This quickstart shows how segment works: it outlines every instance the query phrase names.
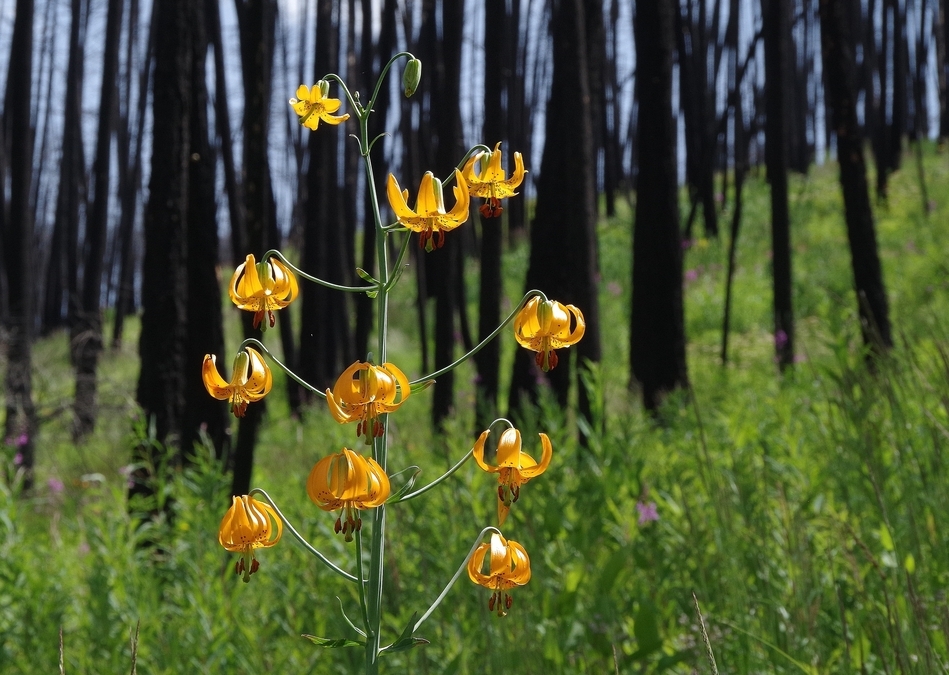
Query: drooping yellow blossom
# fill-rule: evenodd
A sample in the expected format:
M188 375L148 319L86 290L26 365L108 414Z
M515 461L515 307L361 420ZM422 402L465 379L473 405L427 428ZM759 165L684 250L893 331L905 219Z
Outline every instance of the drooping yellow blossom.
M537 353L535 362L546 372L555 367L559 360L554 350L571 346L576 343L583 337L585 330L585 322L582 312L573 305L564 305L555 301L543 300L538 296L533 296L515 317L514 326L515 337L520 345Z
M353 533L361 528L361 519L355 514L356 510L378 507L384 503L390 494L390 483L385 471L374 459L361 456L349 448L344 448L341 452L322 458L312 469L307 481L307 492L311 500L323 511L345 510L345 523L341 514L335 525L335 532L344 534L346 541L352 541Z
M497 447L496 466L488 465L484 459L484 448L491 430L484 431L474 445L473 456L480 467L486 472L498 474L498 518L499 526L503 525L512 503L519 499L520 486L547 470L552 454L552 446L547 434L539 433L542 446L542 455L539 463L522 450L521 435L517 429L510 428L502 432Z
M235 358L230 383L224 380L216 367L216 355L206 355L202 367L202 378L205 386L210 395L219 400L227 400L231 403L234 416L243 417L249 402L256 402L263 398L272 389L272 373L260 353L251 347L245 347Z
M385 363L380 366L358 361L345 370L338 378L332 391L326 389L326 398L329 409L334 419L341 424L357 422L357 436L365 435L367 445L372 442L372 438L382 436L383 426L377 418L380 414L394 412L410 396L410 386L407 378L401 370L393 364Z
M341 106L341 99L328 98L329 82L321 80L311 88L301 84L296 91L296 97L289 99L289 103L300 118L300 124L312 130L317 130L320 120L332 125L337 125L345 121L350 117L349 113L337 116L333 115Z
M274 327L275 321L273 311L285 307L291 303L299 293L296 277L285 264L275 257L257 264L254 255L250 253L242 264L237 267L231 279L229 293L231 299L239 309L255 312L253 324L255 329L260 325L265 313L269 316L269 326Z
M408 207L407 201L409 196L408 190L402 190L394 176L390 173L387 183L387 194L389 203L399 223L408 229L420 233L419 246L429 251L442 246L444 242L444 231L450 231L467 221L470 201L468 187L461 172L456 169L454 175L456 183L453 189L456 202L452 210L446 213L441 182L430 172L426 172L421 181L414 211ZM433 240L436 234L438 239Z
M250 496L233 496L232 506L228 510L221 522L219 530L219 542L227 551L240 553L241 557L236 564L236 574L243 574L243 581L248 583L250 576L258 570L259 564L254 554L254 549L274 546L281 539L283 526L281 520L270 505L256 500Z
M530 560L523 546L513 540L507 540L499 534L493 532L490 545L485 543L479 545L469 560L467 568L470 579L475 583L493 591L488 606L490 611L497 609L497 616L505 616L512 605L512 598L506 591L516 586L522 586L528 583L531 577ZM486 555L490 549L490 556L487 575L482 572Z
M492 152L480 152L471 157L465 165L462 172L472 196L483 198L486 202L478 209L485 218L499 217L504 212L500 204L502 199L516 195L515 189L520 186L526 173L521 153L514 152L515 170L509 179L502 165L502 154L499 141Z

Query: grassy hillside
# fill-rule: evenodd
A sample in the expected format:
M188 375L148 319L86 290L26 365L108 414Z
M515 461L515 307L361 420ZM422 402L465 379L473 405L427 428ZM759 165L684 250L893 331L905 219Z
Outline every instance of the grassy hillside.
M945 673L949 654L949 372L949 159L930 147L926 158L929 204L924 206L912 164L894 176L889 204L875 208L897 347L872 373L865 368L835 166L792 180L791 208L799 363L784 378L776 373L771 330L767 185L759 175L748 184L736 275L730 364L719 363L727 241L696 240L686 253L686 306L693 399L684 393L670 400L659 422L645 417L628 385L630 207L600 226L604 360L589 383L601 405L591 449L576 446L576 420L545 404L525 437L528 452L538 452L537 429L552 436L555 459L545 475L525 486L505 528L530 552L534 577L502 620L487 611L487 592L462 579L420 633L433 644L387 658L383 672L464 673L710 672L693 596L700 602L718 667L722 673L794 672ZM355 612L355 590L317 564L290 538L259 554L261 571L245 586L215 539L226 504L227 480L208 457L193 469L167 475L161 492L174 499L175 520L139 530L126 514L124 472L134 434L135 339L131 334L102 370L103 417L94 436L80 448L69 443L68 406L72 384L64 336L52 337L36 346L36 395L44 422L38 444L38 490L28 498L17 498L12 444L0 456L0 585L0 672L56 673L59 626L63 626L66 673L121 673L130 669L129 630L141 621L137 666L141 673L356 673L361 651L320 650L298 636L354 637L339 614L339 602ZM470 464L441 489L391 510L386 596L393 639L415 611L424 611L459 565L480 528L494 522L494 480ZM299 422L288 415L278 375L258 450L255 484L268 490L296 527L332 558L351 568L352 548L331 532L334 518L314 508L304 493L305 478L317 458L357 442L353 428L339 426L317 405ZM449 433L434 438L427 425L430 391L411 398L392 420L395 430L390 469L419 464L431 479L469 449L473 438L472 368L462 368L456 413ZM412 376L420 375L409 282L395 292L394 359ZM527 250L521 245L506 254L508 298L520 297ZM514 340L506 334L504 358L510 362ZM145 539L160 543L158 550L138 546ZM229 344L238 344L234 320Z

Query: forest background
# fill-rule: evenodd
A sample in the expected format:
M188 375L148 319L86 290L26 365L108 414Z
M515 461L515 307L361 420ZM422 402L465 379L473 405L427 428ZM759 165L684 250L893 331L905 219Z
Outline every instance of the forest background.
M396 76L378 99L373 134L387 132L375 169L412 185L426 169L446 177L474 141L522 152L530 174L499 223L473 218L433 254L413 251L394 329L399 357L415 375L443 367L489 332L526 286L583 307L588 334L548 377L501 344L415 399L405 427L429 431L405 444L407 455L449 464L498 413L512 414L526 430L546 428L555 440L557 480L536 486L515 521L533 532L535 578L506 620L493 621L474 589L457 589L459 610L433 623L432 646L393 656L391 667L439 673L515 667L525 672L709 670L699 604L718 667L732 671L944 672L949 655L947 474L941 450L949 437L949 350L946 339L947 105L946 0L656 0L323 1L9 0L0 4L2 108L0 248L6 411L0 501L0 660L5 672L49 672L57 666L60 627L67 672L128 668L127 631L141 620L134 658L150 671L352 670L345 650L321 651L296 636L345 632L330 600L352 593L299 562L299 551L281 545L247 588L224 570L214 535L228 495L268 486L311 538L339 554L341 546L298 488L314 459L352 441L293 380L276 373L275 393L237 422L197 379L201 361L260 333L225 307L221 284L246 254L281 248L309 273L348 285L374 250L358 156L345 127L310 135L286 103L298 86L334 71L365 93L390 55L408 48L424 63L418 94L406 100ZM403 510L388 566L394 632L411 616L413 601L435 595L468 546L454 523L483 521L494 505L473 497L484 477L459 476L456 494ZM321 389L367 350L373 319L369 304L306 287L297 306L281 312L268 344L290 368Z

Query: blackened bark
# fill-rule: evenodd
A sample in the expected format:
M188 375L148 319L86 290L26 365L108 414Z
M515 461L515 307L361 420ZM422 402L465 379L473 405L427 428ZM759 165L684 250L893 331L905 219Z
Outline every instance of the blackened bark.
M507 134L510 151L520 151L528 161L531 156L531 122L533 110L526 102L526 84L527 42L521 31L521 17L522 5L531 3L521 0L515 0L511 3L511 10L506 22L505 42L508 46L510 58L509 65L505 70L506 76L505 86L508 92L506 118ZM526 228L526 216L525 199L511 201L507 208L508 233L523 232ZM521 190L528 189L525 182Z
M844 201L848 235L863 338L872 351L879 353L892 346L891 330L888 315L888 304L878 252L873 216L870 205L861 137L857 125L853 83L853 60L848 48L847 36L848 24L845 8L840 0L820 0L820 16L825 85L827 101L831 108L831 127L836 131L838 160L840 164L840 180Z
M259 258L274 242L269 241L271 212L272 190L267 148L272 64L276 23L276 8L274 0L245 0L238 4L238 18L241 37L242 72L245 97L244 117L243 172L241 191L243 202L240 221L242 232L231 241L243 248L234 251L235 264L243 261L248 253L252 253ZM230 458L230 467L233 472L231 490L232 495L243 495L249 492L253 468L255 447L267 401L260 401L249 407L240 422L233 454ZM252 315L246 311L242 316L244 337L262 338L260 328L254 329Z
M506 51L507 43L508 18L505 0L485 0L485 61L483 141L491 147L505 136L505 111L502 103L503 87L510 79L504 76L504 69L510 67L510 54ZM478 336L480 342L496 328L500 321L502 233L502 218L481 218ZM498 340L492 340L474 357L477 369L475 430L479 433L496 418L499 387L500 344ZM512 151L508 150L505 154L512 157Z
M770 184L771 212L774 341L777 362L782 371L794 362L794 322L792 302L792 281L787 167L788 157L787 93L789 72L788 9L785 0L772 0L764 6L766 114L766 160L768 180Z
M71 323L70 334L75 364L75 385L73 438L80 441L94 430L98 411L97 390L97 369L99 357L103 347L102 317L100 307L101 291L108 223L110 190L111 144L115 123L117 80L123 4L122 0L109 0L108 5L96 150L93 168L94 182L94 195L90 216L86 225L85 258L81 304Z
M149 290L142 297L143 310L139 348L141 366L137 390L137 399L158 444L175 444L179 438L184 407L183 360L187 323L187 258L188 176L190 142L191 76L192 49L188 0L156 0L155 15L157 35L154 66L152 163L144 226L145 242L142 285ZM145 442L136 452L133 461L144 465L132 478L129 497L154 495L147 468L160 466L167 459L160 446Z
M119 130L119 161L121 167L129 167L120 174L122 210L119 232L120 243L120 258L118 276L118 289L115 307L115 321L113 327L112 348L116 348L121 344L125 317L134 311L134 279L136 268L134 238L136 208L141 190L142 174L142 155L151 65L154 58L154 48L156 27L155 4L153 4L144 61L139 68L139 83L137 109L137 127L134 139L135 148L133 157L130 162L128 155L129 137L129 119L125 119ZM137 2L133 2L130 20L134 19L137 25ZM131 71L131 59L127 68Z
M184 410L182 428L182 450L185 462L191 460L193 446L200 441L202 433L211 443L216 457L221 458L226 454L229 425L225 403L209 396L199 376L205 354L223 355L224 345L220 286L216 269L219 262L219 246L215 186L216 159L211 150L209 136L207 79L205 66L209 43L207 32L207 9L204 3L192 1L189 5L193 52L190 68L191 96L188 180L187 328L184 358Z
M463 4L450 0L442 0L442 16L441 35L437 35L435 12L429 12L423 22L422 33L435 47L435 58L431 61L434 76L428 127L435 132L432 169L439 178L447 178L464 153L459 102L460 97L462 18ZM430 293L435 297L434 363L436 371L454 362L456 338L455 318L457 313L465 311L457 295L458 282L457 275L461 274L462 260L461 241L462 231L458 230L447 237L443 247L425 255L424 261ZM448 416L454 404L454 372L450 371L439 378L434 387L432 418L434 426L439 427ZM470 221L464 227L471 227Z
M565 406L568 399L572 360L580 368L585 367L583 359L598 363L601 355L597 290L596 209L593 178L592 125L587 78L584 14L581 0L561 0L553 4L553 83L546 118L546 138L556 140L545 145L537 187L536 215L531 227L531 250L526 282L527 289L541 289L551 299L578 306L585 316L587 327L585 337L575 346L559 353L559 365L547 374L559 404ZM535 364L533 353L519 349L515 358L509 402L515 413L535 395L540 371ZM579 386L579 413L590 420L591 408L586 387ZM571 162L564 162L562 157L571 157Z
M82 73L84 53L82 39L82 0L72 0L69 46L69 57L65 87L63 133L58 192L46 279L41 325L41 333L45 335L64 324L66 302L75 302L76 298L70 299L68 293L76 291L76 276L70 277L70 272L75 273L75 263L68 267L67 262L70 257L75 261L76 249L75 233L79 231L79 210L82 199L84 167L81 120Z
M341 125L337 128L321 124L319 129L309 134L309 164L303 252L303 267L310 274L340 284L351 284L350 274L344 263L349 257L346 253L342 219L337 165L339 133L346 134L346 127ZM332 386L340 372L355 358L350 328L349 294L337 292L316 284L305 284L301 289L300 358L298 372L305 380L321 389ZM333 0L319 0L317 4L316 37L316 71L319 76L336 71L338 62L338 28L334 20ZM340 93L331 86L331 96L337 97Z
M688 385L686 362L682 282L682 250L680 238L676 172L676 132L672 114L672 63L674 47L672 0L658 0L654 3L638 3L633 20L637 59L638 141L639 170L637 188L637 205L633 232L632 301L630 352L632 371L631 386L636 380L641 384L644 404L648 410L656 411L667 392Z
M32 98L32 48L34 5L32 0L17 0L9 64L10 91L16 94L7 97L4 114L10 153L10 215L3 242L8 291L6 399L5 438L14 439L20 459L20 467L25 471L24 490L32 489L35 458L35 437L38 430L35 407L32 398L31 351L33 307L32 302L35 272L33 265L33 213L30 206L33 140L30 117Z
M361 41L362 70L369 78L368 85L373 87L382 68L395 52L397 4L395 0L386 0L383 9L380 35L374 48L372 38L372 0L362 0L363 23ZM357 358L364 360L369 349L368 344L374 316L374 301L363 293L356 297L356 322L354 338ZM366 219L364 223L361 254L362 268L375 276L376 260L376 232L366 192ZM385 121L392 104L387 86L382 86L375 104L376 111L369 119L369 138L375 138L385 131ZM377 179L388 175L388 165L384 153L378 151L373 158L374 173Z

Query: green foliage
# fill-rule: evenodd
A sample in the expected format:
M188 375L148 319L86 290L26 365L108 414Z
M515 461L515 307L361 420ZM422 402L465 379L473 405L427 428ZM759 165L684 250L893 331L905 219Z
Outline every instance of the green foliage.
M752 177L746 189L744 228L739 243L730 361L726 369L718 361L727 241L696 242L685 254L690 373L695 391L672 396L658 420L646 418L627 389L630 210L600 224L604 361L584 378L597 402L598 420L567 419L545 398L524 434L525 451L537 453L537 429L551 435L555 456L548 473L524 486L506 525L531 556L533 579L514 593L509 616L499 620L487 608L488 592L462 580L415 637L408 629L462 562L475 534L495 517L495 480L470 463L438 490L389 508L390 545L385 562L386 612L383 672L444 673L684 673L710 670L691 594L698 596L721 673L937 673L949 659L949 351L947 288L949 181L945 159L927 148L927 178L937 202L927 215L911 169L894 176L889 205L875 210L898 348L868 370L859 334L836 170L826 166L792 182L795 297L800 363L782 378L774 367L768 267L768 192L762 177ZM173 518L143 527L128 515L125 499L135 372L133 350L113 355L103 371L105 411L95 436L78 448L68 443L67 405L72 383L64 340L58 337L38 345L37 396L44 414L36 493L19 496L12 446L0 454L0 664L4 673L57 672L59 627L63 626L66 673L126 673L130 663L129 632L140 619L138 671L151 673L356 672L363 657L362 649L322 649L300 636L320 635L324 648L361 642L340 611L359 613L355 588L313 561L290 537L259 553L260 571L245 585L233 572L235 560L215 540L227 502L227 480L209 451L199 451L192 467L160 471L160 491L173 505ZM317 458L358 442L353 427L336 425L319 404L306 410L302 422L289 417L277 376L260 442L254 484L267 489L296 528L332 559L352 570L353 548L331 532L334 518L316 509L305 496L305 479ZM416 485L424 485L468 451L473 441L472 393L463 390L447 433L436 437L426 430L431 390L415 394L392 418L391 473L413 465L426 467ZM410 284L402 284L393 301L393 357L412 377L419 373ZM640 506L655 502L658 520L640 522ZM511 270L526 250L521 245L505 255ZM576 442L578 422L590 436L586 449ZM517 295L521 279L508 278L509 297Z

